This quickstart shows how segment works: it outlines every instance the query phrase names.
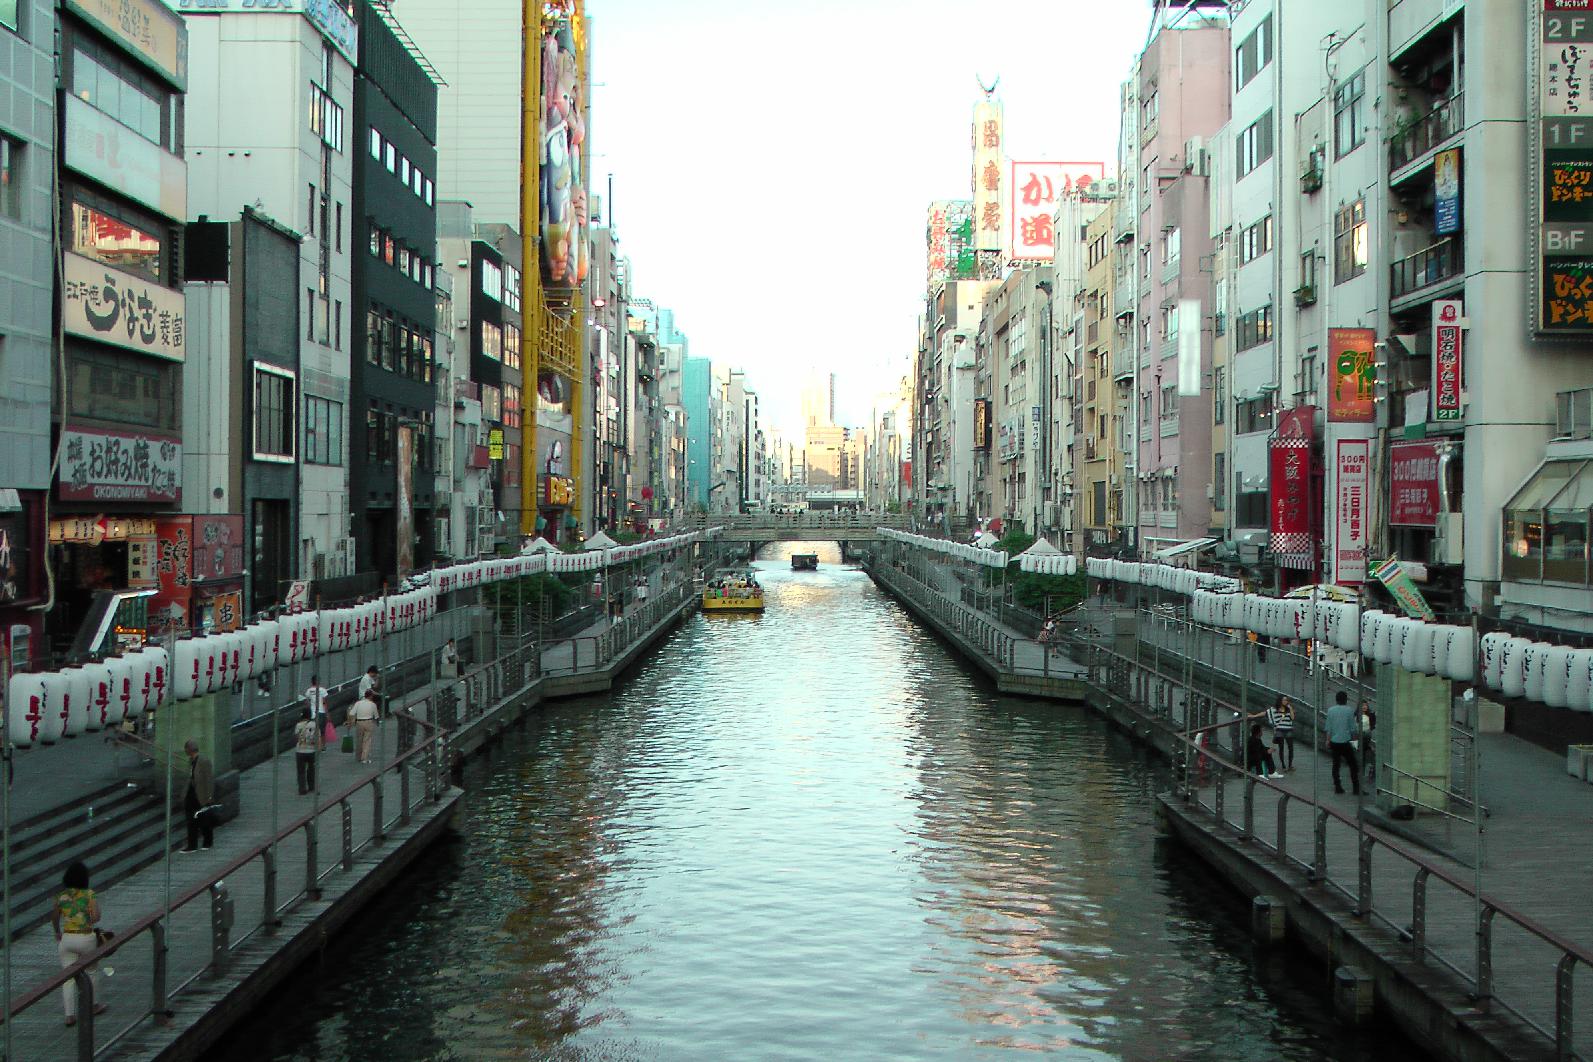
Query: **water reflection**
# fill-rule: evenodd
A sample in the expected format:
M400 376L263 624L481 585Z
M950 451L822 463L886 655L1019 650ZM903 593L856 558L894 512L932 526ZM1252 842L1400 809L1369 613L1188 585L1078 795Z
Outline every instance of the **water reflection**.
M827 549L818 572L790 572L788 546L760 560L769 606L764 615L693 618L613 696L548 705L493 758L471 765L465 835L439 849L226 1051L242 1059L633 1059L992 1058L1020 1050L1076 1057L1380 1058L1375 1040L1342 1038L1328 1021L1325 977L1319 1000L1290 978L1254 965L1232 897L1156 840L1151 809L1159 768L1085 710L996 696Z

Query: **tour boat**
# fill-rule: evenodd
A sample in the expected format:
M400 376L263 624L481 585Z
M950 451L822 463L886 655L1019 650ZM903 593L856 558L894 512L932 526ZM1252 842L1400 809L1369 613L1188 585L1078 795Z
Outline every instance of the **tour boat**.
M702 607L704 611L762 611L764 607L764 593L756 578L756 573L750 568L729 568L717 571L706 582L703 591Z
M793 554L791 558L792 571L813 571L818 569L818 554Z

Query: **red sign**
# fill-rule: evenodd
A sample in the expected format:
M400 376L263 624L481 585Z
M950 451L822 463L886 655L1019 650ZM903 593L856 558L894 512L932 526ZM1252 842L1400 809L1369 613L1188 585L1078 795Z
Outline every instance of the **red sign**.
M1375 331L1363 328L1329 328L1329 338L1327 421L1335 423L1372 423L1375 418Z
M1463 341L1461 323L1461 302L1457 300L1438 300L1433 303L1433 358L1432 399L1433 417L1434 421L1459 421L1462 416L1463 359Z
M1395 443L1390 446L1390 485L1389 524L1398 526L1435 527L1439 510L1438 447L1431 443L1414 442L1410 443Z
M1269 443L1270 549L1288 567L1309 567L1313 551L1311 491L1312 475L1312 446L1315 406L1298 406L1281 415L1278 429Z
M244 544L243 517L239 515L196 515L192 518L192 574L195 582L241 577L244 570Z

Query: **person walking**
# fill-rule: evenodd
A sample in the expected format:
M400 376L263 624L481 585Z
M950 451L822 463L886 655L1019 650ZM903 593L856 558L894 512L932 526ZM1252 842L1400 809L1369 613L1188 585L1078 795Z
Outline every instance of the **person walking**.
M312 718L319 726L326 723L329 692L328 689L320 684L318 675L312 675L309 686L304 695L308 710L312 713Z
M211 761L199 754L199 745L190 738L183 747L190 763L190 775L184 798L184 806L187 829L186 846L179 851L186 853L210 849L213 844L212 806L214 795L214 773Z
M377 705L380 715L385 718L387 714L384 697L381 691L381 678L377 666L371 665L359 681L358 696L362 699L367 698Z
M349 710L348 719L355 732L357 763L364 764L371 762L371 752L372 742L380 717L380 710L370 696L361 696Z
M1363 699L1360 703L1358 714L1360 756L1364 769L1367 782L1376 788L1376 769L1375 746L1376 715L1371 706L1370 701Z
M449 638L441 652L442 674L448 678L462 677L463 673L456 645L455 639Z
M62 881L63 890L55 899L51 914L51 921L57 943L60 964L63 969L70 968L92 953L100 946L102 933L98 926L101 914L95 893L90 886L88 869L83 861L75 861L65 871ZM74 977L62 985L66 1026L74 1026L77 1022L78 985ZM96 1016L108 1010L108 1003L98 1001L102 980L96 963L87 969L94 1001L92 1012Z
M1271 726L1276 760L1280 773L1292 772L1294 756L1294 740L1295 712L1291 700L1286 696L1280 695L1274 707L1267 711L1267 722Z
M1340 778L1340 762L1347 763L1354 794L1361 795L1360 775L1354 742L1357 736L1358 728L1355 712L1349 705L1345 691L1338 691L1335 696L1335 703L1327 710L1323 723L1329 743L1331 758L1331 773L1335 792L1343 795L1344 791Z
M317 754L322 744L321 728L316 723L310 709L306 708L302 713L300 722L295 726L295 754L297 774L298 794L303 795L313 793L316 785L316 764Z

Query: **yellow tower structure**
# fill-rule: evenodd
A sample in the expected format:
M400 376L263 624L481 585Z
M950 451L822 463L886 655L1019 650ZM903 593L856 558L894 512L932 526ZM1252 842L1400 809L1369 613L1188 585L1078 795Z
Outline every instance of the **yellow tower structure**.
M523 362L527 396L535 395L522 428L521 483L532 491L534 503L522 506L521 534L535 535L537 515L549 497L547 470L539 464L536 415L542 373L555 373L569 383L572 408L570 477L574 484L568 509L578 525L583 516L582 444L586 428L584 410L586 300L583 284L588 257L586 208L590 114L589 22L584 14L584 0L523 0L523 92L521 182L525 334L528 340ZM566 276L544 277L541 157L547 132L544 126L548 103L543 94L551 36L567 27L574 44L582 136L579 144L580 160L569 228Z

